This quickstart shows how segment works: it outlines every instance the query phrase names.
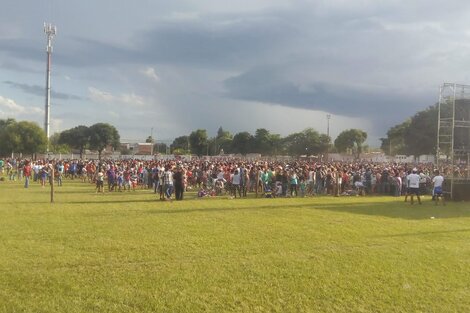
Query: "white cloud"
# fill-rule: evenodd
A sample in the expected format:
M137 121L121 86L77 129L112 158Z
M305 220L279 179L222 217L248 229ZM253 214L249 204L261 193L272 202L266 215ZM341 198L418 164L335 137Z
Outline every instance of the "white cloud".
M156 73L155 69L153 67L149 67L144 70L142 70L139 72L148 78L155 82L159 82L160 80L159 76Z
M99 90L99 89L93 87L89 87L88 89L90 97L93 102L111 102L115 101L115 98L111 93Z
M44 115L44 109L32 106L26 106L18 104L15 100L1 96L0 97L0 118L14 118L20 120L24 119L37 121L39 119Z
M126 104L138 106L144 106L145 104L144 98L140 96L133 93L129 94L123 94L117 98L118 101Z
M104 103L120 103L129 105L134 106L144 106L146 105L145 101L143 97L135 94L136 93L125 93L117 96L112 94L109 92L103 91L93 87L89 87L89 94L90 98L93 102Z
M2 115L6 116L10 114L20 114L25 112L26 111L25 107L22 106L16 103L14 100L0 96L0 115Z

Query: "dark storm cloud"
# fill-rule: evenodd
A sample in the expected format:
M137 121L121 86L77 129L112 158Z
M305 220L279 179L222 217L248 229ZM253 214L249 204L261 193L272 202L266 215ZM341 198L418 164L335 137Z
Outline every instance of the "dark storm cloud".
M136 35L133 39L121 45L95 40L73 37L63 50L56 49L55 61L63 65L78 67L115 65L124 63L133 64L144 64L155 63L194 67L202 67L214 69L224 69L249 64L256 64L262 56L270 53L274 56L276 50L281 48L285 44L285 40L296 31L293 27L277 17L236 18L229 16L234 20L228 22L222 17L211 16L206 20L195 20L157 23L154 27ZM14 48L11 53L17 53Z
M45 88L41 86L37 85L31 85L20 83L9 81L4 81L4 84L6 84L14 88L21 90L26 93L38 96L44 96L45 94ZM58 92L51 90L51 97L54 98L62 100L83 100L83 98L75 95Z
M114 1L111 9L109 3L93 2L93 12L88 11L92 1L64 5L62 23L58 23L60 32L54 44L53 63L67 68L67 74L73 77L99 76L103 85L113 93L122 88L122 81L127 81L125 88L136 89L140 88L141 68L153 67L161 78L159 96L165 95L168 103L174 102L176 97L183 97L181 111L185 112L195 104L193 90L208 96L199 101L206 104L211 97L224 108L241 104L239 100L262 102L278 106L318 110L349 117L362 117L373 121L379 129L378 133L384 133L386 128L435 102L438 84L444 80L464 82L467 78L464 70L470 63L464 42L467 35L469 1L448 0L444 11L437 0L423 1L347 1L341 0L319 1L285 1L281 6L269 5L258 9L246 10L248 0L234 9L213 10L214 5L227 6L200 1L195 4L171 2L171 10L163 0L153 8L137 6L127 1ZM14 39L0 39L0 53L9 57L3 62L30 60L42 65L46 62L43 36L37 32L33 36ZM183 18L172 18L171 13L179 11L193 13ZM205 117L200 117L187 122L194 126ZM136 19L149 21L137 26L133 24ZM43 95L43 90L33 89L28 92ZM225 87L225 98L218 97ZM32 18L26 17L22 26ZM32 3L17 11L24 11ZM210 84L197 84L207 80ZM21 81L10 77L5 79ZM12 4L10 10L18 6Z
M44 73L44 70L40 70L32 67L26 66L16 62L12 61L8 61L0 64L0 68L8 70L13 71L28 73L36 73L34 74L40 73Z
M45 58L45 50L43 42L36 41L24 38L26 39L6 39L0 40L0 51L7 53L11 57L16 59L20 59L38 61L43 61Z
M318 81L301 85L288 80L283 74L282 68L278 69L263 67L250 70L240 75L227 79L225 83L227 97L235 99L277 104L285 106L307 109L324 111L340 115L371 118L377 120L397 120L403 117L403 112L416 110L424 104L412 96L406 96L394 93L390 90L357 87L336 83Z

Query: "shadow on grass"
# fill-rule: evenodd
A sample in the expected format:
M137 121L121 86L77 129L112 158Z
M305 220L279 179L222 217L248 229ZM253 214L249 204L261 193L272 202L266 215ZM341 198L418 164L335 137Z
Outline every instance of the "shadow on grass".
M470 208L464 207L461 203L456 206L449 205L445 207L440 206L436 206L430 202L422 205L415 205L411 206L409 203L395 202L388 203L378 202L357 202L353 203L327 204L314 204L316 203L283 205L275 204L252 207L248 207L206 208L187 208L161 209L149 210L148 213L155 214L179 214L199 212L209 212L232 211L249 210L253 211L262 210L299 209L325 210L329 211L363 215L376 216L414 220L429 219L433 217L438 219L447 218L470 217Z
M109 192L103 195L88 192L82 194L98 198L87 200L75 200L62 202L57 198L56 205L65 204L111 204L116 205L128 203L155 203L155 208L146 211L140 210L149 214L174 214L239 211L246 210L256 211L263 210L304 209L311 210L325 210L335 212L371 216L375 216L413 220L429 219L431 217L438 219L447 218L470 217L470 206L466 203L449 202L447 206L436 206L427 198L422 205L406 203L400 198L390 201L381 197L376 199L372 198L335 198L323 197L288 199L280 199L248 198L251 203L236 199L232 200L221 198L202 199L198 200L194 193L189 193L184 201L163 202L158 199L158 195L150 193L145 194L146 199L136 198L145 196L141 193L117 193L111 197ZM211 200L219 200L230 201L229 206L220 206L220 203ZM26 204L32 202L18 201L13 202L18 204L22 203ZM294 203L288 202L291 200L301 200ZM39 202L34 203L48 203L48 201ZM199 201L205 205L198 205ZM165 204L164 208L158 204Z
M346 206L342 204L333 206L329 205L321 205L314 207L318 209L356 214L387 217L392 218L398 218L412 220L429 219L433 217L437 219L447 218L470 217L470 207L464 203L450 203L446 206L437 206L432 202L428 200L424 201L422 205L417 204L411 205L400 200L401 201L385 203L381 202L375 203L361 204Z
M470 229L455 229L457 230L437 231L422 232L414 233L405 233L392 235L378 236L376 237L384 237L388 238L393 237L407 237L420 236L427 235L444 234L448 234L466 232L470 232Z

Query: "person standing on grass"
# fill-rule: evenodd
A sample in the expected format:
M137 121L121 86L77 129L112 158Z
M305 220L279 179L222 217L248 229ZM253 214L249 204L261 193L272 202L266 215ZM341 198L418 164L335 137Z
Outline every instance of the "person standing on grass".
M96 192L104 193L104 174L101 169L100 169L98 173L97 172L96 185Z
M414 195L416 195L418 200L418 203L421 204L420 193L420 175L417 174L417 170L418 169L414 168L411 173L408 177L409 183L408 181L409 187L409 191L411 199L410 201L412 206L414 203Z
M433 196L435 200L435 203L437 206L440 198L442 202L444 206L445 204L445 199L443 193L443 186L444 178L441 174L440 176L439 170L435 170L435 173L434 171L435 176L432 180L433 186Z
M173 191L174 186L173 185L173 174L169 165L167 165L165 171L164 176L163 174L164 181L165 199L166 200L171 200L171 198Z
M48 170L46 165L43 165L40 171L40 179L41 185L43 188L45 187L48 174Z
M297 197L298 195L298 177L294 169L292 169L290 175L289 179L290 183L290 197Z
M411 173L411 171L408 171L405 173L406 175L403 182L404 182L405 188L405 198L404 202L407 202L408 197L410 194L409 180Z
M183 200L184 186L184 172L180 165L178 167L174 175L173 174L175 193L175 198L178 202L179 201Z
M232 186L233 190L233 194L236 199L237 195L237 191L241 199L241 190L240 188L241 176L238 169L235 169L234 173L231 178Z
M29 161L26 161L23 169L23 173L25 178L25 181L24 188L28 188L29 187L29 183L31 176L32 170L31 165Z
M62 180L64 172L64 166L61 161L60 161L57 166L57 172L58 186L62 186Z

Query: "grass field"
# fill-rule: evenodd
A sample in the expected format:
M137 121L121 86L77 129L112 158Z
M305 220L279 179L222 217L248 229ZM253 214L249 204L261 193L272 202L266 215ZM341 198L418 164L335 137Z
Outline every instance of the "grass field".
M470 203L450 203L445 207L435 207L427 198L422 206L405 204L402 198L380 197L277 199L195 199L193 195L182 202L161 202L149 191L95 194L92 185L67 181L64 187L57 188L55 204L50 204L48 190L34 184L25 190L20 183L0 182L0 312L470 312Z

